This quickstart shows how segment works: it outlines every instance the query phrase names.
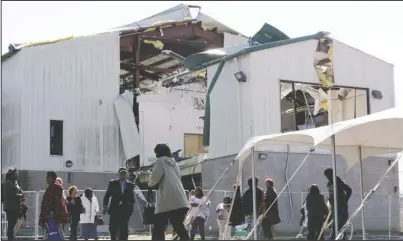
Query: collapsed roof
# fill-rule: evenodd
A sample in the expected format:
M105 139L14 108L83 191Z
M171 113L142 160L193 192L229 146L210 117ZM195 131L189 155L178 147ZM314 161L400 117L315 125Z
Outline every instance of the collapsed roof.
M230 28L208 16L200 12L200 7L196 6L181 4L172 8L137 22L118 27L113 29L120 31L121 39L121 91L138 88L143 93L159 87L170 87L187 83L199 82L203 85L206 85L205 73L186 77L172 82L163 83L162 80L186 70L183 64L183 60L190 55L212 49L223 47L224 41L223 32L239 35L243 35L238 32Z

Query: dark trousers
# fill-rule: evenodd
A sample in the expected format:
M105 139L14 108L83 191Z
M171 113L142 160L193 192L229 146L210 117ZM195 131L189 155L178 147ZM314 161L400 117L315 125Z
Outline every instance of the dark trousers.
M338 216L338 227L339 231L346 223L348 219L348 209L344 208L343 208L339 211ZM335 226L334 217L332 214L332 217L331 217L333 221L331 234L330 236L330 240L335 240ZM343 235L342 240L346 240L346 236L344 232Z
M262 224L263 235L265 239L269 239L270 240L274 238L273 232L272 230L273 226L269 219L267 218L263 218L261 226Z
M5 210L8 223L7 232L8 240L15 240L14 228L17 222L20 211L18 210Z
M160 241L165 240L165 239L164 231L169 219L169 221L173 227L173 230L177 233L180 240L189 240L189 237L185 227L183 223L185 219L188 209L189 208L184 208L180 209L174 210L168 212L160 213L156 214L155 217L154 226L152 232L152 240Z
M312 219L308 218L308 231L307 240L318 240L319 235L322 230L323 223L319 218L317 219ZM323 232L322 234L319 240L323 240Z
M109 230L111 238L111 240L128 240L128 234L129 232L128 228L128 224L130 216L127 213L123 212L117 212L115 213L111 213L110 215L109 226Z
M77 230L79 222L79 219L72 219L70 225L70 240L77 240Z
M200 233L201 240L205 240L205 219L204 219L200 217L196 217L192 224L191 229L191 233L190 231L191 236L190 239L193 240L194 240L196 233L197 229L199 229Z

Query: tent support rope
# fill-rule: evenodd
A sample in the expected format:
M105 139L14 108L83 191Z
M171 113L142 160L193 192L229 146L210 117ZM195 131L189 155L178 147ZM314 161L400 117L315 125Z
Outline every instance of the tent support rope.
M250 239L253 232L254 233L256 229L256 228L261 222L263 218L269 211L277 200L287 187L289 184L293 179L302 166L308 159L308 158L310 155L314 150L312 147L311 149L307 154L301 163L293 174L285 185L282 189L277 195L277 196L271 205L267 209L264 214L260 215L255 224L254 225L254 226L245 239L246 240ZM252 161L254 161L253 159Z
M340 239L343 233L346 229L348 225L351 221L360 211L371 197L382 182L386 177L388 174L399 161L402 157L403 155L403 151L401 152L400 152L396 159L392 162L390 166L385 172L373 189L369 191L369 192L362 201L360 205L358 207L349 218L342 228L341 228L339 233L337 237L334 239L336 240Z

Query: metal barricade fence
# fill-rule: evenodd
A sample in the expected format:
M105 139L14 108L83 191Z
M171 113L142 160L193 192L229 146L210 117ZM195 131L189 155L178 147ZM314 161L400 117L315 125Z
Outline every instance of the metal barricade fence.
M403 197L396 194L389 194L375 193L365 206L365 227L368 232L375 231L384 238L395 238L395 234L401 231L401 219L403 212ZM278 199L281 222L276 229L282 231L298 232L299 228L299 221L301 216L299 212L307 194L303 192L296 192L294 193L283 193ZM16 238L36 239L44 237L45 231L38 226L40 206L45 191L25 191L24 194L27 200L28 209L27 214L27 220L22 224L20 229L16 234ZM147 238L151 236L152 228L150 225L143 225L142 215L146 202L147 191L139 190L135 194L134 212L129 221L129 235L134 235L141 239ZM215 190L210 197L210 216L207 221L206 226L211 226L211 232L207 229L207 235L215 237L217 232L216 209L217 205L221 202L226 195L232 197L234 191L220 190ZM109 237L109 215L104 215L103 217L105 224L97 227L99 238L105 238ZM361 200L359 194L353 194L349 202L349 213L353 212L358 206ZM106 190L94 190L94 193L98 200L100 209L101 216L103 212L103 198L105 194ZM7 226L6 215L2 212L1 223L2 227L2 238L5 238ZM361 230L361 215L357 215L352 221L355 230ZM69 226L64 229L65 237L69 236ZM172 234L172 226L168 225L166 232ZM189 199L190 194L187 190L186 193ZM209 190L205 190L205 195ZM324 196L329 196L325 192Z

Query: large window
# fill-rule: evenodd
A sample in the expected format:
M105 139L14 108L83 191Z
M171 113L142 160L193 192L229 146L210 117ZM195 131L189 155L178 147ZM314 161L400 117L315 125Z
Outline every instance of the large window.
M342 121L355 118L369 114L368 93L368 89L336 86L331 89L318 84L313 84L301 83L290 81L280 81L281 111L281 131L285 132L314 128L330 124L329 123L328 103L330 99L334 104L331 118L333 122Z
M63 155L63 121L57 120L51 120L50 123L50 155L59 155L59 156Z

